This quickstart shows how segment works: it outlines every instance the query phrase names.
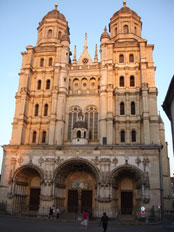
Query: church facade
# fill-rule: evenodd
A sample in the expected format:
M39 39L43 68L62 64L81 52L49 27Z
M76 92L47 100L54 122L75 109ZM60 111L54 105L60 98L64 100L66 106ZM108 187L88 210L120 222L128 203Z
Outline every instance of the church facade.
M100 38L100 62L96 48L94 60L90 57L87 47L87 35L85 35L84 49L79 59L76 59L76 46L71 62L70 37L68 23L64 15L58 11L57 6L45 16L39 24L37 41L36 46L27 46L26 51L22 53L22 64L20 72L19 86L16 95L16 108L13 123L12 137L9 145L3 145L4 153L1 181L1 190L0 201L6 201L8 212L36 211L38 215L47 215L49 207L53 205L60 208L61 212L81 213L86 208L93 217L98 217L105 211L109 216L114 218L121 214L130 214L139 217L141 206L144 206L147 212L153 207L158 210L166 211L170 209L170 197L171 193L169 163L164 132L164 126L157 109L157 89L155 85L155 68L153 60L153 46L141 37L142 25L141 18L134 11L127 7L125 0L122 8L111 16L108 31L106 27Z

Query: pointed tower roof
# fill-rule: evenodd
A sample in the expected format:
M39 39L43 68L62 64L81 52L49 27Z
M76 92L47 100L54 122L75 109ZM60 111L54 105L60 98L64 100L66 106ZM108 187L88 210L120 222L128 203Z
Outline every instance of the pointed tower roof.
M97 43L95 49L95 53L94 62L97 63L98 61L98 56L97 47Z
M87 43L87 33L85 33L85 34L84 49L79 59L77 64L79 65L83 65L87 64L88 65L92 65L93 62L89 54L87 48L88 50Z

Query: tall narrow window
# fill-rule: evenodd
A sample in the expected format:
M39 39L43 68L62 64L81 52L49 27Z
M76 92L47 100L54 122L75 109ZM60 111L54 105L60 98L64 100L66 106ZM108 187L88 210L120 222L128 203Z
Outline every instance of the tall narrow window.
M67 139L70 140L71 140L71 134L73 126L75 123L77 119L78 115L81 111L80 107L76 106L75 106L71 108L71 112L69 112L68 125L68 130Z
M135 81L134 76L130 76L130 85L131 87L135 86Z
M122 54L120 54L119 59L119 63L124 63L124 55Z
M123 129L120 133L120 142L125 142L125 131Z
M115 29L115 34L117 37L118 31L117 26Z
M85 120L88 126L89 136L89 140L97 140L98 138L98 113L96 107L92 106L91 106L87 108L86 111L85 116Z
M120 78L120 87L124 87L124 77L122 75Z
M131 102L131 115L135 115L135 102Z
M60 41L61 37L61 31L59 31L58 34L58 38Z
M49 58L49 66L52 66L53 60L52 58Z
M38 132L34 131L32 137L32 143L36 143L36 139L37 133Z
M50 38L52 37L52 30L50 29L49 28L47 37Z
M41 58L40 61L40 67L43 67L44 65L44 58Z
M134 56L135 55L131 54L129 56L129 62L134 62Z
M39 105L37 103L35 106L35 114L33 115L38 116L39 110Z
M41 80L38 80L37 85L37 90L40 90L41 88Z
M125 114L124 103L125 102L121 102L120 105L120 115L124 115Z
M71 138L71 134L72 124L72 114L70 111L69 115L68 128L68 140L72 139Z
M137 34L137 27L135 25L134 30L135 34Z
M124 25L124 33L127 33L125 34L129 33L129 30L128 25Z
M46 143L46 131L43 131L42 134L42 143Z
M136 131L134 130L133 129L131 134L132 140L132 142L136 142Z
M48 104L45 104L44 107L44 116L47 116L48 114Z
M50 81L49 78L46 82L46 89L50 89Z

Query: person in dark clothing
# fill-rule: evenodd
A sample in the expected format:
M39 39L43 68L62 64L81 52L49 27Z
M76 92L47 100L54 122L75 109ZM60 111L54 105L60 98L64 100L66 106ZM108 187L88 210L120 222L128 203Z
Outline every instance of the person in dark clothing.
M100 226L102 223L103 231L104 232L106 232L108 225L108 219L109 219L106 213L104 211L102 218L101 216Z
M51 207L50 206L48 218L51 219L49 218L53 218L53 208Z

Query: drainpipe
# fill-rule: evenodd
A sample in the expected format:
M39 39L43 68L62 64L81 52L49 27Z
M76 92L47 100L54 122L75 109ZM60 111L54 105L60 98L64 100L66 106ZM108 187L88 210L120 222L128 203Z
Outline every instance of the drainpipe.
M163 184L162 169L162 162L161 155L161 151L163 148L162 144L159 148L159 170L160 184L160 200L161 204L160 213L160 218L162 221L163 215Z

